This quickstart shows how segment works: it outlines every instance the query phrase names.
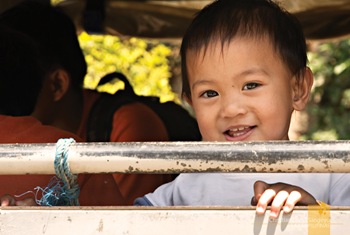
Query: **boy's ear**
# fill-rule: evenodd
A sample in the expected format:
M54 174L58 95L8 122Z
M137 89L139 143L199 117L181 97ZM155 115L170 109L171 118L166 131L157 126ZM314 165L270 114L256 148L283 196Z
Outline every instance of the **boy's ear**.
M309 100L311 92L311 89L313 85L314 79L313 74L310 68L306 67L304 72L303 77L300 81L301 82L296 82L294 83L293 94L293 108L298 111L303 110L307 104Z
M53 94L53 97L54 101L58 101L62 99L67 92L69 88L70 84L70 78L68 74L65 70L61 69L57 69L49 75L49 78L51 82L51 90Z

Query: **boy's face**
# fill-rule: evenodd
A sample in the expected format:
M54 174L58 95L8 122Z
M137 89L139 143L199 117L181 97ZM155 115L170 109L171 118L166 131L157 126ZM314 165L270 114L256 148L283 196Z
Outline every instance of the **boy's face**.
M245 38L235 38L230 44L226 44L223 48L220 43L210 44L203 58L203 51L197 55L189 50L187 54L187 65L189 81L191 92L191 102L196 115L201 133L204 141L246 141L269 140L288 140L288 131L295 98L293 90L295 83L295 79L267 40L252 40Z

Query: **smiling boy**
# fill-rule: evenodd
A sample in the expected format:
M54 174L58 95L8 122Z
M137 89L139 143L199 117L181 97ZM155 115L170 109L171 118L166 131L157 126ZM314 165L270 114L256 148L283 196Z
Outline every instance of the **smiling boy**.
M313 74L307 66L306 42L300 24L294 17L271 0L218 0L208 5L196 15L183 38L181 49L183 84L183 94L195 111L200 130L204 141L252 141L289 140L288 133L292 113L304 109L308 101L313 81ZM350 194L349 174L334 174L250 173L185 173L180 175L173 182L163 185L153 192L135 200L135 205L169 206L174 205L219 205L242 206L257 205L257 213L264 214L268 204L271 203L270 218L276 218L282 209L287 213L293 210L295 204L304 205L317 204L318 199L332 205L350 205Z
M288 132L291 115L294 109L298 111L304 108L307 102L312 82L312 74L307 68L298 88L298 78L293 75L276 54L269 40L265 37L257 39L239 36L224 44L217 42L207 46L206 51L202 48L199 53L190 50L187 54L187 70L191 94L186 94L195 111L205 141L244 141L267 140L288 140Z

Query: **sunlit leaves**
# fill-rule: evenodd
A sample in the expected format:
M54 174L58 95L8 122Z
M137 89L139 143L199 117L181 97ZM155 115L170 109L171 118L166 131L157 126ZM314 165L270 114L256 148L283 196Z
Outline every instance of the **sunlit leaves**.
M173 92L169 83L171 75L171 70L168 59L171 54L171 48L157 41L146 41L141 39L133 38L126 40L122 40L117 37L109 35L89 35L83 32L79 37L80 44L83 49L88 65L88 73L86 77L84 87L91 89L95 89L101 77L108 73L116 71L124 73L129 79L137 94L159 96L163 102L170 100L178 100L178 95ZM111 93L115 92L121 86L119 82L107 85L102 89L106 89Z
M350 39L329 43L318 44L314 51L309 54L310 67L312 68L315 76L315 84L308 111L309 115L309 129L305 136L312 139L350 139Z

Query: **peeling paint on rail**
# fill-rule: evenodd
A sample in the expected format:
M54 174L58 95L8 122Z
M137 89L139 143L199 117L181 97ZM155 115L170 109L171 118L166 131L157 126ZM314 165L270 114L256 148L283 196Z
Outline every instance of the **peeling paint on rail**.
M268 141L266 142L143 142L121 143L75 143L70 146L68 160L72 173L154 173L205 172L350 172L350 141ZM55 144L0 144L0 174L54 174L53 162L55 153Z

